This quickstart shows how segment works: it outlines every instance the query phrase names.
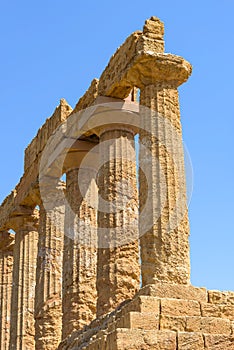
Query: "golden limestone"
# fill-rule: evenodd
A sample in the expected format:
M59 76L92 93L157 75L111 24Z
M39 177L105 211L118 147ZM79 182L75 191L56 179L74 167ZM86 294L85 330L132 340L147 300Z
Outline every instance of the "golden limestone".
M178 94L178 87L187 81L192 71L191 65L181 57L164 52L164 25L158 18L152 17L145 22L143 30L132 33L113 55L99 80L95 79L73 110L63 98L52 116L48 118L25 151L24 174L16 187L0 206L0 350L133 350L234 350L234 292L209 291L192 286L190 281L189 231L181 121Z

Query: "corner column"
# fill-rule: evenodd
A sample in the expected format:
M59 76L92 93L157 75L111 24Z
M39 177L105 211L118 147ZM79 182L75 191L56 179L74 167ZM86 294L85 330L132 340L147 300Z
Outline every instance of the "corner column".
M43 190L46 194L48 184L48 203L44 202L40 204L39 233L36 281L35 314L35 333L36 350L52 350L56 349L62 338L62 262L63 252L64 230L64 208L63 193L65 186L61 183L56 186L52 178L50 188L49 186L50 182L49 179Z
M0 350L9 350L10 332L10 322L11 306L12 284L13 262L13 253L14 241L15 235L10 233L6 231L0 231Z
M132 298L139 288L140 282L139 254L138 235L138 197L136 179L136 165L134 137L135 132L130 128L120 126L103 127L100 133L100 165L98 177L99 196L98 229L98 250L97 283L98 296L97 307L97 315L100 316L114 310L119 304L127 299Z
M15 237L14 256L13 283L11 317L11 326L10 349L15 350L28 350L35 349L35 343L34 338L35 334L34 317L34 306L35 296L36 274L37 251L38 237L38 212L34 211L31 215L17 217L12 220L14 229L16 233Z
M140 165L147 169L148 182L141 170L140 172L140 212L142 212L148 196L149 205L146 216L152 219L152 227L145 232L141 237L142 285L153 284L159 281L183 284L190 284L189 232L189 224L186 200L186 190L181 122L177 87L186 80L190 73L186 71L186 66L180 65L177 71L176 59L173 66L165 60L165 64L161 68L162 81L158 81L152 74L151 84L141 87L141 95L140 99L141 109L141 119L143 128L140 133ZM144 230L146 217L141 215L140 224L140 231ZM152 158L147 162L146 147L150 153ZM152 67L152 72L157 68L157 62ZM177 81L181 76L182 71L184 80Z
M96 304L97 300L96 281L97 259L97 212L95 208L90 206L90 202L97 202L97 189L92 169L85 169L85 174L87 178L82 177L82 187L87 189L82 195L78 182L79 168L68 170L66 176L66 196L69 206L66 206L65 221L64 251L63 268L63 339L76 330L82 329L85 324L89 324L96 316ZM87 181L91 178L91 182Z

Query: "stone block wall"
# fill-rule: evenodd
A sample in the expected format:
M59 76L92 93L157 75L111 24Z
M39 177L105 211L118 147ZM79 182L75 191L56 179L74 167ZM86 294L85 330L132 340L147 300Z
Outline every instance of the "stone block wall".
M95 321L85 328L83 332L71 335L67 340L60 345L59 350L66 350L77 349L92 350L96 349L107 350L140 350L144 349L181 350L215 350L234 349L234 305L233 300L234 292L228 292L208 291L204 288L196 288L192 286L175 285L164 283L159 283L142 289L130 302L129 300L106 318ZM216 298L217 295L225 297L225 299ZM211 298L215 295L215 299Z

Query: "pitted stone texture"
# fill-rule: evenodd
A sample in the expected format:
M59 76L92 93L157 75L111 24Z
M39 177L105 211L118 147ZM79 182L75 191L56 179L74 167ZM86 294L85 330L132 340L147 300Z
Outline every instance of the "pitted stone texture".
M178 350L204 350L204 339L202 334L200 333L193 333L183 332L179 332L178 335Z
M230 320L213 317L199 317L196 316L192 317L186 317L186 330L190 332L198 332L205 333L218 334L231 335L231 324Z
M35 335L34 320L34 306L35 296L36 274L37 253L38 235L38 212L34 212L34 214L32 209L32 216L20 216L14 219L16 233L14 251L13 288L12 295L11 322L10 349L15 350L30 350L35 348L35 343L34 339Z
M14 234L11 234L6 231L0 231L0 350L9 350L10 332L10 320L11 306L12 284L13 260Z
M146 312L142 313L131 311L133 312L128 312L127 314L122 316L117 322L116 324L116 328L141 329L144 330L153 330L159 329L159 315L156 310L156 312Z
M221 304L234 305L234 292L228 291L224 291L210 290L208 294L209 303L214 304Z
M231 324L230 320L213 317L209 317L187 316L168 316L162 315L160 318L160 329L166 329L175 331L198 332L203 333L218 334L231 335Z
M63 203L56 199L56 190L54 199L55 207L45 209L41 203L40 210L39 230L38 253L36 283L35 314L35 329L36 333L35 337L36 345L36 350L55 350L61 340L62 334L62 264L63 252L64 230L64 203ZM63 191L62 184L57 190L59 191Z
M150 285L144 286L146 287L141 288L138 294L141 295L145 295L154 297L165 298L183 299L188 300L193 300L201 302L207 303L208 299L207 298L207 291L205 288L201 288L195 287L191 285L185 285L172 283L158 282L157 283Z
M138 238L138 208L136 178L135 147L134 142L134 134L126 130L111 130L103 133L100 137L100 147L101 167L99 170L98 180L100 197L107 203L105 207L101 204L98 215L98 259L97 282L98 295L97 310L97 315L100 316L115 309L119 304L125 300L133 297L139 287L140 281L139 255Z
M202 302L201 307L202 316L212 316L216 317L225 318L229 319L230 321L234 321L234 305L220 304L203 303Z
M164 349L171 350L177 350L176 339L176 333L168 331L148 331L134 330L118 329L108 336L107 343L106 350L166 350ZM86 349L89 350L89 348Z
M216 335L205 335L205 350L234 350L234 336Z
M98 95L98 88L99 80L97 79L93 79L89 88L86 92L83 97L81 97L74 109L73 112L74 113L78 112L91 106Z
M28 146L25 151L25 172L31 167L33 163L43 150L48 140L52 134L58 127L62 122L64 122L69 115L72 111L72 108L68 104L65 99L61 99L59 106L55 110L52 116L46 120L44 124L39 130L36 136Z
M232 344L233 331L232 322L226 318L212 317L205 317L200 315L201 311L201 301L193 300L178 299L178 295L171 299L155 296L140 295L141 290L131 301L127 302L110 314L95 320L80 332L75 333L60 345L59 350L87 349L86 350L98 349L98 345L101 349L121 349L125 346L129 350L140 345L141 337L137 338L140 333L149 334L150 330L162 340L165 334L174 334L176 341L176 350L201 350L206 349L204 341L207 337L206 347L209 344ZM129 341L123 336L117 337L118 332L126 332L126 334L135 334L136 338L134 341ZM140 349L148 349L149 344L142 342ZM183 291L187 286L182 285L181 291L183 296ZM190 294L194 293L195 288L193 286ZM166 347L161 349L167 349L165 343L161 343ZM152 347L157 345L151 342ZM157 346L162 346L160 341ZM136 339L137 343L133 343ZM122 342L119 342L120 337Z
M75 330L79 330L86 324L90 323L96 317L96 304L97 300L96 283L97 253L97 212L95 208L91 206L91 203L97 202L97 189L95 181L92 175L93 171L87 168L87 179L89 173L91 176L91 183L84 179L87 190L84 199L79 187L78 180L79 169L75 169L69 171L66 175L67 188L66 189L66 197L70 207L66 207L65 220L64 254L63 263L63 339Z
M178 316L201 316L201 313L200 304L198 301L186 300L166 299L162 299L161 302L161 314L163 315Z
M140 217L141 250L142 270L142 280L143 286L149 284L157 283L159 281L171 282L181 284L189 284L190 278L189 233L189 226L186 199L186 192L182 138L178 97L176 85L160 84L153 85L145 86L141 91L141 112L143 115L142 122L144 130L140 131L140 160L139 164L140 168L147 167L147 182L144 173L140 170L140 213L143 211L148 195L150 203L146 215ZM145 220L151 220L150 224L152 228L142 235L145 225ZM147 157L146 148L152 157L146 166Z

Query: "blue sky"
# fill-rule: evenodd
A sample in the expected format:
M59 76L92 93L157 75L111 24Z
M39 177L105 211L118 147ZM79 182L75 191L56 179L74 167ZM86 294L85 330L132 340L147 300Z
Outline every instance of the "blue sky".
M233 145L234 123L233 102L234 60L234 4L233 0L215 1L170 1L166 0L154 1L123 1L113 2L101 1L97 2L73 0L64 2L60 0L18 1L1 1L0 23L1 43L1 77L0 81L1 97L1 115L0 160L1 168L0 202L14 188L23 172L23 152L45 119L50 116L62 97L66 98L72 108L83 94L94 77L99 77L115 50L131 32L142 28L145 20L153 15L158 16L165 24L166 51L183 56L193 64L193 74L189 81L180 88L180 97L184 139L189 150L194 170L194 190L190 205L192 284L213 289L234 290L234 234L233 224L234 208L234 189L233 182L234 168Z

